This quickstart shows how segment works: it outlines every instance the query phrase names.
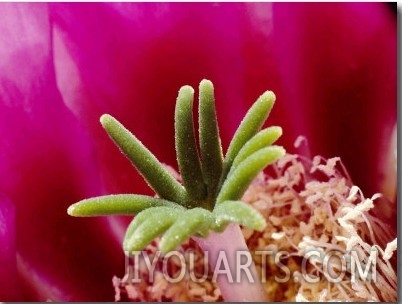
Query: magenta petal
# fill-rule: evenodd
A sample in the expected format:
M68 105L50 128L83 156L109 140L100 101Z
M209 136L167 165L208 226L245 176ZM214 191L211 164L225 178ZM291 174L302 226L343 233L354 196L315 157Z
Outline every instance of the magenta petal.
M16 259L15 230L15 207L5 196L0 194L0 287L0 301L15 301L19 299L18 276L17 274Z
M296 119L302 118L303 123L299 131L306 135L312 152L326 157L340 156L349 170L354 181L369 195L381 190L380 186L384 177L384 165L393 129L397 116L397 35L396 17L388 7L382 3L304 3L290 4L278 3L273 6L274 33L279 71L284 89L278 97L285 101L285 107L288 102L297 103L299 111L292 112Z
M77 120L65 106L57 89L54 75L51 42L51 31L46 4L0 4L0 65L0 131L2 135L0 143L0 188L16 206L16 240L18 268L21 282L24 292L19 295L19 300L53 300L58 301L81 300L112 300L114 293L110 278L124 271L124 256L121 249L120 240L116 240L109 229L108 220L100 218L92 219L78 219L68 216L66 212L68 206L81 199L103 193L89 137ZM12 221L12 214L6 217L6 221Z

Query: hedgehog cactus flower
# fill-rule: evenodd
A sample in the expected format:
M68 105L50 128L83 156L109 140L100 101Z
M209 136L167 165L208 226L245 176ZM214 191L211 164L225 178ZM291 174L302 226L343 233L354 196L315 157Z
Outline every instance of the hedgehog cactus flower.
M138 173L129 166L96 122L103 113L109 113L137 135L162 163L177 164L172 133L174 102L179 86L186 83L195 87L203 77L212 80L216 88L216 110L220 113L219 128L222 146L226 150L239 122L258 94L267 88L271 89L279 100L270 119L273 125L280 125L285 132L278 142L286 148L287 154L267 169L270 185L251 184L241 201L257 207L268 223L263 231L241 230L251 253L264 245L284 248L295 254L289 261L297 265L300 254L280 236L295 231L295 245L306 235L314 242L321 241L320 228L312 224L325 209L306 203L319 196L303 186L317 177L306 172L290 198L298 202L293 209L286 208L281 197L287 182L294 186L293 169L308 171L312 168L297 163L285 168L279 165L289 164L293 153L304 155L310 164L314 155L340 158L350 174L349 185L357 185L368 198L375 193L384 193L391 201L379 197L373 204L375 240L365 239L370 246L394 239L383 236L386 230L394 238L397 219L396 129L397 121L397 9L383 3L246 3L0 3L0 10L0 182L0 301L103 301L115 298L148 301L158 300L219 301L221 297L217 284L188 285L186 280L167 288L171 294L165 296L160 280L153 285L112 285L112 278L123 274L126 259L121 249L125 231L132 217L108 216L77 219L68 215L65 210L72 204L86 198L115 193L137 193L154 195ZM326 298L295 283L279 284L272 279L275 275L274 269L269 269L264 287L273 301L294 301L298 293L313 302L320 299L349 300L336 285ZM194 238L204 250L213 251L209 246L227 248L233 244L222 235L236 234L237 223L231 223L221 234L211 230L207 238L193 236L177 250L195 249L198 258L202 253ZM396 289L370 284L382 292L388 290L388 296L379 296L377 300L396 301ZM305 149L294 149L293 144L300 134L309 142ZM358 301L374 298L360 297L348 284L349 298ZM158 237L146 249L157 251ZM131 297L125 292L134 288L138 294ZM325 290L325 285L315 285L315 291ZM282 183L283 187L275 188L270 183ZM365 220L358 217L358 229ZM341 191L340 197L348 196L348 191ZM253 258L258 271L260 261ZM270 202L279 202L273 210ZM331 231L343 228L335 225Z
M128 227L123 244L125 252L140 251L155 238L163 234L159 244L161 252L165 254L174 249L190 237L208 238L210 231L224 234L219 239L227 239L232 245L224 248L230 256L235 256L237 250L246 248L239 226L231 226L225 234L225 230L230 223L235 223L251 229L262 231L266 225L264 217L255 209L239 200L259 172L285 154L283 147L272 145L282 134L281 127L271 127L259 131L269 114L275 100L275 95L269 91L263 93L249 110L235 133L224 158L221 145L215 107L213 85L209 80L202 80L199 87L199 150L194 132L193 111L194 89L189 86L184 86L180 89L177 100L175 114L175 139L178 164L183 184L180 184L142 143L112 116L104 114L101 118L101 123L111 138L142 175L159 198L134 194L110 195L86 199L70 206L67 213L74 216L125 215L136 215ZM246 285L245 279L234 287L227 285L228 281L218 278L224 299L228 301L265 301L266 297L262 286L258 283L256 268L252 267L254 284L248 285L249 289L247 293L241 288ZM221 245L220 242L200 242L201 246L209 250ZM236 266L232 261L231 266L233 271ZM211 261L217 260L216 253Z

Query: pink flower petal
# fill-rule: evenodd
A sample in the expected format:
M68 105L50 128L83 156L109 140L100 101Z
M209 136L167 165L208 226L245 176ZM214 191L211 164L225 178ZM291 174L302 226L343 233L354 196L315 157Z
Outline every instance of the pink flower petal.
M93 152L90 138L77 120L65 106L57 89L53 67L50 30L47 6L43 4L1 4L0 30L2 34L0 38L0 130L2 137L0 144L0 188L16 206L16 245L18 253L19 272L24 293L20 294L19 300L96 300L113 299L113 288L110 280L119 271L124 272L124 256L121 250L120 240L116 241L109 229L106 220L101 218L80 220L68 216L66 210L69 205L88 196L103 194L101 183L95 163L92 158ZM12 214L5 220L12 221Z
M18 294L19 294L18 281L16 262L15 229L15 207L5 196L0 194L0 287L0 299L3 301L15 301L19 299Z
M397 92L396 76L397 58L396 19L389 8L381 3L312 3L284 4L274 4L274 36L283 88L277 95L284 101L282 105L286 107L288 102L296 102L303 107L292 115L303 117L302 131L306 135L312 152L327 157L340 156L349 170L354 181L369 195L380 190L381 183L384 178L384 164L397 114L396 108Z

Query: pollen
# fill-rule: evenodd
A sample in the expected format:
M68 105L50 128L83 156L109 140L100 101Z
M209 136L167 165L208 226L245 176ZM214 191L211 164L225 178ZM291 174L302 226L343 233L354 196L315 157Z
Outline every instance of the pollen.
M311 160L299 155L287 154L272 165L269 171L262 172L256 177L243 196L242 201L258 210L265 218L268 224L263 231L255 231L242 227L246 241L262 280L266 292L273 301L301 301L305 302L338 301L368 301L395 302L397 298L396 253L397 247L396 232L392 231L388 226L369 212L376 207L376 201L381 195L377 194L369 198L365 197L360 189L353 184L339 158L326 159L317 156ZM193 282L189 276L176 283L168 282L161 274L163 270L157 268L154 283L143 283L122 284L115 280L116 300L131 301L195 301L216 302L223 301L219 288L212 280L212 272L209 268L207 279L201 283ZM198 271L204 268L204 254L195 242L190 239L178 248L188 263L188 252L195 252L196 256L194 269ZM270 257L265 259L257 253L262 250L268 250L286 252L281 258L282 268ZM159 237L147 247L147 251L154 252L158 247ZM169 266L172 271L179 273L182 266L172 261ZM284 268L289 271L289 279L279 282L277 278L286 278ZM302 263L311 252L316 253L316 257ZM310 282L304 278L319 278L318 282ZM315 174L318 170L322 173L318 180ZM165 292L155 292L160 286ZM352 261L358 256L360 264ZM143 277L147 277L146 269L143 269ZM360 273L358 267L363 268Z

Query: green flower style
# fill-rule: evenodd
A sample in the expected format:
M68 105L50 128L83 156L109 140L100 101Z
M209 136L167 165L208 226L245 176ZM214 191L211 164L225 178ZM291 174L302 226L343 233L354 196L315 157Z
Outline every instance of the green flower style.
M106 114L101 117L101 123L110 137L132 163L155 192L157 197L134 194L109 195L85 199L68 207L68 214L74 216L135 215L126 232L123 244L124 251L140 251L157 237L161 235L160 250L164 253L171 251L192 236L207 237L210 231L222 232L231 221L255 230L263 230L266 224L264 217L256 210L240 201L242 196L252 181L259 172L285 154L283 147L272 145L282 134L281 127L270 127L260 131L275 101L275 95L269 91L262 94L249 110L235 133L225 156L223 156L216 115L213 84L207 80L202 80L199 87L199 149L195 137L192 109L195 90L189 86L183 86L179 91L175 111L175 144L179 169L182 180L181 185L142 143L112 116Z

